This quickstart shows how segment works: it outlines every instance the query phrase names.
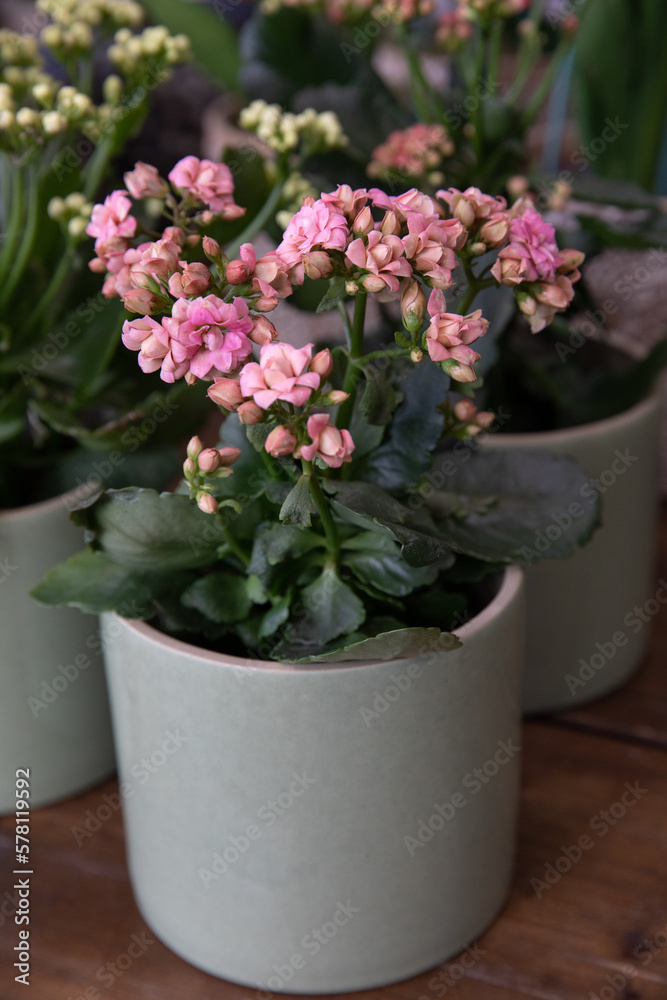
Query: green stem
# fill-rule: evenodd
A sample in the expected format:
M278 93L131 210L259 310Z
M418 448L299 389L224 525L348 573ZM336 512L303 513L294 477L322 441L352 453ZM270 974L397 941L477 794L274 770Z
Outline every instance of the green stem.
M504 21L499 18L493 21L490 32L489 41L488 75L494 86L499 85L499 67L503 33Z
M0 281L4 280L5 276L15 257L16 245L20 235L23 210L24 171L20 168L12 170L10 163L9 173L14 179L13 186L5 188L5 207L11 201L12 207L0 254Z
M468 282L468 287L461 300L457 305L457 309L461 315L466 315L468 310L479 292L485 288L496 285L495 279L481 280L475 276L470 263L464 262L464 268Z
M535 67L540 54L539 36L527 33L522 36L518 53L514 80L506 95L506 102L511 106L515 105L519 99L527 81Z
M471 123L474 129L474 134L472 140L477 165L481 164L483 144L483 105L481 100L477 99L477 95L471 90L471 95L474 99L472 104L471 119ZM475 64L475 88L480 87L483 78L485 58L485 50L487 46L488 36L484 31L481 37Z
M348 313L344 302L338 302L338 310L342 320L345 332L348 350L351 350L352 336L352 329Z
M241 245L252 240L265 225L274 213L281 198L284 184L284 179L280 171L278 178L267 199L259 212L242 232L225 250L227 257L232 260L238 255Z
M27 216L21 245L14 259L13 265L0 293L0 312L5 308L27 265L37 233L39 201L39 189L36 166L31 166L28 170Z
M349 394L347 400L341 404L338 414L337 427L347 427L353 413L356 390L359 374L358 360L363 356L364 328L367 296L366 292L359 291L356 295L354 316L350 336L350 345L348 362L343 386L343 390Z
M535 90L531 99L522 116L521 121L522 128L527 128L533 121L539 112L553 85L554 78L562 63L565 54L569 46L569 39L567 45L562 46L553 56L543 78Z
M314 468L313 463L302 459L302 466L304 474L308 476L311 495L321 520L327 542L328 551L333 560L337 562L340 548L340 542L337 531L328 502L322 491L317 473Z
M232 553L240 560L244 567L249 566L250 558L240 545L223 517L219 517L219 521L222 526L225 541Z
M371 361L381 358L397 359L401 357L406 357L411 354L412 348L399 348L392 350L378 350L365 355L356 361L356 365L361 368Z
M42 316L46 312L57 295L64 281L71 273L71 265L76 252L76 242L70 238L68 242L64 253L47 287L26 322L26 330L32 330Z
M87 200L92 201L95 197L103 178L113 151L113 135L104 138L97 147L87 164L83 172L85 176L84 194Z

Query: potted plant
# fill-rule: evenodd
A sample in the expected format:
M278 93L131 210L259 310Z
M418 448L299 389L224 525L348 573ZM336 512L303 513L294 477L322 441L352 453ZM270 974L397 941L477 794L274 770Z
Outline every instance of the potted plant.
M489 326L481 311L467 311L479 288L496 284L479 251L508 244L513 213L481 191L467 225L451 210L460 200L449 191L438 201L414 189L398 197L344 185L305 202L293 215L276 250L259 256L249 241L227 253L209 234L198 207L229 204L232 194L224 169L187 157L164 181L150 165L138 164L127 187L136 199L160 189L168 227L160 240L140 245L124 236L123 258L111 262L114 287L135 317L124 324L123 341L147 372L159 370L166 381L209 382L208 398L226 414L216 448L189 441L182 485L173 494L129 487L86 498L71 515L86 530L89 547L50 571L33 592L40 601L105 613L106 650L133 888L148 924L175 952L215 975L273 990L336 992L374 987L418 972L452 955L487 925L503 903L511 873L518 773L522 621L521 548L565 511L586 480L574 461L545 453L487 454L475 444L495 420L470 400L478 354L473 346ZM298 286L324 281L321 308L339 310L347 346L297 348L281 338L268 316ZM593 533L599 514L597 498L551 552L567 556ZM555 288L575 279L578 256L548 245ZM273 114L267 139L328 123ZM394 306L394 324L372 332L367 304L375 298ZM153 761L150 779L135 788L132 768L142 757ZM433 469L435 451L445 441L452 468ZM538 230L540 218L524 203L513 211ZM127 289L131 274L144 297Z
M278 0L268 0L245 29L245 41L256 59L241 77L253 92L281 88L296 108L302 98L301 66L267 46L268 25L293 40L307 36L315 51L318 39L328 36L340 40L336 82L317 79L324 100L337 93L346 130L356 137L349 152L370 176L397 191L413 183L432 194L445 179L468 196L474 184L494 193L532 199L561 231L563 241L593 256L606 244L656 247L665 242L664 216L659 199L628 184L606 182L584 173L593 161L619 163L624 154L639 181L655 172L658 131L644 128L647 156L638 155L638 145L627 139L626 119L592 115L591 78L609 56L599 47L600 4L584 12L578 78L586 135L557 176L544 176L534 162L532 125L549 99L542 164L558 165L579 20L570 5L511 0L461 0L447 13L429 3L304 3L296 13ZM604 302L592 303L583 282L571 307L569 323L560 317L543 339L530 336L543 327L542 305L521 290L541 278L509 260L498 280L518 290L517 305L495 295L492 328L482 349L485 383L477 397L482 408L511 414L486 446L506 449L543 447L577 458L590 475L580 501L598 494L604 498L604 527L593 543L569 562L549 560L550 539L536 536L530 550L548 558L528 574L528 665L525 681L525 708L530 712L572 708L603 695L628 679L643 659L649 636L647 605L653 598L653 559L657 505L658 399L651 391L667 357L667 341L660 344L643 361L587 339L604 336L606 317L618 309L615 292ZM380 84L371 71L384 39L403 54L409 88L379 105ZM449 53L440 85L428 73L434 46ZM472 212L465 196L453 210L465 222ZM380 126L388 133L381 143L373 141ZM318 91L311 84L307 90L310 101ZM648 14L642 30L651 32Z
M135 3L39 3L25 33L0 30L0 155L3 173L0 261L0 545L3 562L0 621L3 636L0 753L5 764L0 782L0 811L14 811L16 768L31 768L31 802L35 806L73 793L114 771L114 755L97 626L74 610L60 616L37 605L28 592L48 568L80 548L80 539L69 523L67 504L76 501L93 483L121 484L129 475L146 485L165 483L174 469L174 442L199 408L195 395L187 399L138 379L121 354L113 355L119 338L121 310L99 290L97 278L81 263L81 250L93 205L113 158L145 117L151 93L188 54L188 40L161 27L139 30L143 9ZM112 65L102 81L95 81L96 57L103 51Z

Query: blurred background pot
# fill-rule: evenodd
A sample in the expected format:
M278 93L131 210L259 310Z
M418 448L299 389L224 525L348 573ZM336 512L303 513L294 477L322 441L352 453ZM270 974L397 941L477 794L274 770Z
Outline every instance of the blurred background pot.
M73 609L60 609L39 605L28 593L50 567L72 555L82 547L82 533L70 523L64 496L0 513L0 703L0 813L14 812L15 770L30 768L30 805L35 807L69 797L104 779L116 770L100 639L96 620Z
M654 571L658 496L659 399L657 393L617 416L581 426L548 432L497 435L484 446L495 449L545 449L575 458L592 477L582 490L581 509L602 493L602 525L588 544L567 560L548 559L549 538L535 538L535 560L546 553L547 559L526 569L527 621L526 671L524 682L524 708L527 713L569 709L601 697L629 680L648 648L650 614L636 612L655 599ZM573 509L566 517L554 518L553 535L566 531L578 513Z
M523 625L522 571L512 568L495 581L495 594L484 609L459 630L462 648L421 658L300 666L242 659L203 650L173 639L140 622L105 615L103 633L114 636L105 652L117 747L130 872L137 904L150 927L177 954L209 973L251 986L292 993L333 993L369 988L406 978L442 962L475 939L496 916L506 897L512 873L519 770L519 736ZM146 762L146 781L136 780L138 762Z

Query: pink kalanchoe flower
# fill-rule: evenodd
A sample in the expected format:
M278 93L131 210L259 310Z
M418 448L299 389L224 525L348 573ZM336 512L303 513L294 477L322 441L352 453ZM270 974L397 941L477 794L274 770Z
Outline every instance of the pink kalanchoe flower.
M154 282L166 287L171 276L180 270L179 257L182 249L170 239L162 239L153 243L147 242L134 249L130 249L124 256L124 263L130 265L130 280L134 288L142 288L151 287L149 283Z
M317 259L318 271L322 274L324 259L323 250L345 250L351 236L346 218L322 199L315 201L312 197L304 198L303 206L291 219L283 235L283 240L277 248L276 253L291 271L297 284L302 284L305 276L304 266L309 255L315 252L319 252Z
M278 332L273 323L264 316L260 316L253 320L253 327L248 336L255 344L261 347L278 339Z
M209 287L211 278L209 270L204 263L196 262L191 263L181 260L179 264L182 269L181 273L176 272L169 277L168 286L170 294L176 298L183 298L202 295Z
M307 402L313 391L319 388L321 379L319 373L308 371L312 356L313 344L308 344L304 348L298 349L286 343L271 343L261 348L259 363L251 362L245 365L240 374L240 386L244 397L252 397L256 404L266 410L278 399L301 407Z
M215 378L212 385L207 389L207 396L220 406L231 412L236 411L243 401L244 397L241 391L238 379L230 378Z
M138 160L133 171L124 173L125 185L134 199L153 198L164 198L169 189L165 180L160 176L158 170L153 166Z
M194 201L202 203L215 213L226 219L235 219L245 214L245 209L235 204L233 197L234 183L231 171L226 164L218 163L205 159L201 160L194 156L187 156L179 161L170 172L168 176L171 183Z
M355 445L349 431L339 429L332 425L328 414L315 414L308 418L307 431L312 441L311 445L301 445L297 456L312 462L318 456L324 463L332 468L339 468L343 463L350 462Z
M414 188L398 196L391 196L379 189L375 188L368 191L374 206L393 212L399 220L405 221L409 215L415 212L428 216L439 217L440 212L435 200Z
M395 172L418 178L428 174L439 165L444 157L451 156L455 147L443 125L418 123L405 129L393 131L385 141L374 150L367 172L370 177L380 177L390 175Z
M360 237L352 242L347 249L345 258L349 265L367 272L360 280L360 284L369 292L376 293L388 290L393 293L399 292L400 278L412 276L412 266L406 258L404 244L398 236L383 236L379 230L373 230L365 240Z
M133 237L136 231L137 221L130 213L132 204L125 190L117 190L108 195L103 204L96 204L92 210L91 219L86 229L87 234L102 242L114 237L129 239Z
M353 190L349 185L345 184L339 186L336 191L322 194L321 199L335 211L345 216L347 220L351 222L368 203L368 193L366 189L359 189Z
M402 240L405 250L405 254L418 272L422 273L431 286L443 289L449 288L453 285L452 270L459 264L453 249L458 248L465 242L467 233L458 219L432 221L432 217L414 213L407 218L408 234Z
M510 245L500 251L499 256L490 271L498 282L509 285L515 285L525 281L545 281L552 284L555 280L557 270L563 263L556 243L554 227L546 222L539 213L532 208L528 208L521 216L512 219L510 226Z
M475 380L468 377L476 360L480 357L469 345L481 336L485 334L488 328L488 321L482 318L481 309L465 316L445 312L445 298L440 290L431 293L428 305L428 311L431 318L431 322L425 334L427 349L432 360L438 362L453 360L463 367L466 378L456 378L458 373L450 372L452 379L463 381Z
M270 432L265 441L265 450L273 457L280 457L292 454L296 448L297 442L296 437L288 427L280 425Z
M265 413L263 409L256 404L253 400L248 400L239 406L237 412L239 420L242 425L254 425L263 421L265 417Z
M237 370L250 356L252 348L248 337L253 325L246 301L237 297L230 303L225 302L214 294L192 300L178 299L172 308L172 321L169 326L172 341L171 348L175 359L179 361L188 359L190 374L201 379L211 379Z
M479 188L471 187L462 192L452 187L447 190L438 190L436 196L447 204L452 217L459 218L465 227L470 228L475 224L487 219L494 213L505 211L507 207L506 200L501 197L497 198L483 193Z
M163 325L147 316L140 319L124 322L123 327L122 342L127 349L139 351L138 362L142 371L149 373L158 370L162 365L169 352L169 336ZM183 374L187 369L187 362Z
M474 28L470 12L459 5L454 11L441 14L436 27L436 42L442 45L450 52L456 51L474 34Z

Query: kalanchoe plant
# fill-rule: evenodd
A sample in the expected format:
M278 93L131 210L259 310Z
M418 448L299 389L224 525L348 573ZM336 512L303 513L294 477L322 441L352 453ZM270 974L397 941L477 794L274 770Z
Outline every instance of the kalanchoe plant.
M82 265L80 254L93 205L115 156L147 115L151 92L189 57L189 39L159 26L140 30L144 10L132 0L38 0L31 25L39 35L0 30L0 158L3 174L0 233L0 439L3 448L0 469L0 507L14 507L74 487L78 475L85 479L94 460L108 464L105 452L138 447L146 437L140 426L160 402L144 379L142 385L120 357L111 366L121 317L117 302L106 302L93 276ZM97 85L94 70L101 57L111 63L111 72ZM172 399L159 414L160 421L177 407ZM186 412L179 403L180 435ZM163 478L166 455L158 464Z
M106 293L118 295L138 318L125 321L122 339L146 373L159 370L164 381L208 382L208 396L225 414L219 447L205 449L197 437L189 442L182 486L173 494L133 488L107 491L84 501L73 519L87 529L90 548L50 572L34 593L46 603L75 605L91 612L129 608L169 632L265 658L308 661L388 657L458 645L448 629L476 609L470 585L513 561L534 561L536 537L545 537L549 556L566 556L591 535L599 517L595 503L564 532L556 519L579 494L586 477L574 462L545 453L477 453L478 434L493 425L494 414L478 411L472 399L478 355L473 346L489 327L480 309L471 310L479 290L510 285L538 331L570 299L581 255L557 249L553 232L528 202L508 206L476 189L440 191L436 200L414 188L399 196L345 186L306 200L290 221L276 250L260 255L248 241L232 259L206 234L209 210L238 213L228 168L187 157L164 180L145 163L126 176L127 191L117 191L93 211L90 230L96 237L95 271L106 269ZM338 308L345 333L345 347L297 347L282 339L267 315L301 283L328 279L321 309ZM169 225L157 241L137 244L132 199L161 197ZM369 346L366 318L369 297L394 307L397 327L389 344Z

